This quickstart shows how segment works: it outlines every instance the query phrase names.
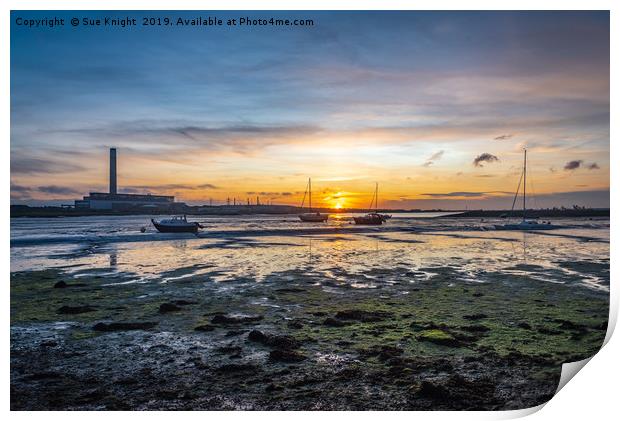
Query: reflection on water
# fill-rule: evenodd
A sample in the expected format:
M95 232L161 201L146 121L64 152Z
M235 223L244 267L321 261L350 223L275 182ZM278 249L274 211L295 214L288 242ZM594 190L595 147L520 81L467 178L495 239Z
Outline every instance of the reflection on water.
M275 276L303 277L309 280L326 278L338 283L347 283L355 287L373 287L378 282L387 284L405 279L410 282L432 279L438 268L448 268L458 274L458 282L489 282L489 272L528 276L539 281L581 285L607 292L609 284L609 220L600 221L597 227L579 225L550 233L468 230L473 221L459 221L450 229L447 221L441 220L433 226L428 222L417 225L417 229L392 229L398 224L364 232L342 231L326 234L286 233L282 235L238 235L237 231L230 235L164 241L86 242L16 246L11 248L11 270L16 271L52 267L62 268L78 276L96 271L98 275L110 277L110 282L171 282L198 276L207 281L264 282ZM74 221L64 219L63 224L71 225Z

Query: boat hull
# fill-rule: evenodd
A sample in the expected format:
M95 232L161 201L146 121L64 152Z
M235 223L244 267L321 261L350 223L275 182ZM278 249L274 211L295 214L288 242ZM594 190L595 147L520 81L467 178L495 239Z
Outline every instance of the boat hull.
M522 231L547 230L551 230L559 228L553 225L547 224L505 224L503 225L495 225L495 229L498 230Z
M385 221L381 218L364 216L360 217L353 217L354 221L356 225L381 225Z
M186 225L163 225L158 223L154 220L151 220L152 223L157 230L162 233L192 233L196 234L199 228L199 224L195 223Z
M311 213L313 214L303 214L299 215L300 220L303 222L324 222L328 220L329 215L325 214Z

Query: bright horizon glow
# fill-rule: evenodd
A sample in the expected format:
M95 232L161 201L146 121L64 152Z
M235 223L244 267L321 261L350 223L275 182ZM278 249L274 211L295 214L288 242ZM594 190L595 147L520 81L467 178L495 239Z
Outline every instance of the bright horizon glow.
M44 30L11 26L11 204L69 204L92 191L107 191L107 148L118 147L118 193L167 194L190 204L248 202L300 205L308 176L313 180L313 204L336 209L367 208L378 180L380 209L509 209L518 182L524 146L529 150L529 207L573 206L609 207L609 12L322 12L268 12L275 16L313 18L318 24L311 28L209 28L169 31L157 28L107 31L60 27L45 33L45 44L40 41ZM45 15L41 12L11 12L31 19ZM194 17L195 12L176 12L172 15ZM241 12L217 12L222 18ZM83 16L100 16L99 12L83 12Z

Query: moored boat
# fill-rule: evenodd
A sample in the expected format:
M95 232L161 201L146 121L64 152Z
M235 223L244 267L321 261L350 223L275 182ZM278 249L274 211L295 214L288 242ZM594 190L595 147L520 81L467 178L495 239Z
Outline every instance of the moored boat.
M370 212L366 215L357 217L353 217L354 221L356 225L381 225L392 216L388 215L378 214L378 183L376 183L375 191L369 207L370 211L374 202L375 206L375 212Z
M197 222L189 222L184 214L183 216L175 216L166 219L162 219L158 221L151 219L152 223L159 232L166 233L197 233L200 228L205 228Z
M525 220L525 219L520 222L513 224L503 224L495 225L496 230L549 230L559 228L556 226L547 221L543 222L539 222L535 220Z
M517 230L521 231L538 230L550 230L558 228L558 226L554 225L547 221L541 223L535 220L526 218L526 192L527 170L527 150L524 150L524 156L523 169L515 195L511 211L512 214L521 186L521 181L523 184L523 194L522 198L523 208L522 221L518 223L496 224L494 226L496 230ZM505 218L506 214L502 214L500 217Z
M375 213L370 213L368 214L363 216L357 217L353 217L354 221L356 225L382 225L384 221L384 219L379 214Z
M307 186L301 205L302 209L307 195L309 200L308 203L308 207L309 213L300 214L299 217L302 222L324 222L328 220L329 216L328 214L322 214L319 212L312 212L312 199L311 180L309 177Z

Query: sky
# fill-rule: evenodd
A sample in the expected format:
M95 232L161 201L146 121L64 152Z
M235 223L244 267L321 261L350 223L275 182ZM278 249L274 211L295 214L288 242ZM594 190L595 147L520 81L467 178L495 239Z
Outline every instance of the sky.
M11 12L11 203L36 205L70 203L91 191L108 191L108 147L118 148L118 192L176 195L176 200L198 205L259 197L262 203L300 205L308 177L312 177L314 204L330 207L367 207L377 181L380 207L414 209L509 209L520 178L524 148L528 149L528 207L573 206L609 207L610 82L609 78L609 12L141 12ZM221 27L138 26L133 28L83 27L27 28L16 24L17 17L39 19L52 16L85 18L128 17L159 16L175 19L216 16L225 22ZM226 19L245 17L313 19L312 26L226 26Z

